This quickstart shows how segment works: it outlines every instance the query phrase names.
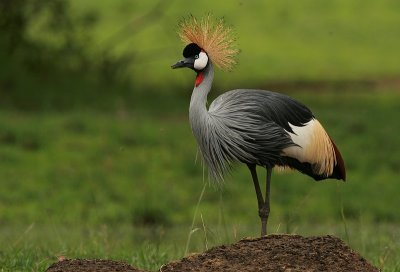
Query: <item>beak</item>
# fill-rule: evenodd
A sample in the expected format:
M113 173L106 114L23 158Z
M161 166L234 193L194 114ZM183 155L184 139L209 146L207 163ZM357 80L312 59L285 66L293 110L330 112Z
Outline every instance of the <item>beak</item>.
M193 58L186 58L184 59L179 61L170 67L173 69L188 67L189 68L193 68L194 63L195 59Z

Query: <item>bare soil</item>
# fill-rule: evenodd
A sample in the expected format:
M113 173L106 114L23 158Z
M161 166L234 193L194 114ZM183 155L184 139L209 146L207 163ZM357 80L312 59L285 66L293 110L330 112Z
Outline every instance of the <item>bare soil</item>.
M124 262L115 261L111 260L97 260L75 259L67 259L52 264L45 272L118 272L144 272L143 270L139 270Z
M270 235L260 238L249 238L243 239L236 243L231 245L224 245L213 248L203 253L192 255L164 265L159 269L163 272L176 271L253 271L283 271L287 272L302 271L380 271L352 249L350 249L341 239L331 236L305 237L297 235ZM46 270L47 272L92 271L143 271L135 268L125 263L106 260L66 260L55 263Z

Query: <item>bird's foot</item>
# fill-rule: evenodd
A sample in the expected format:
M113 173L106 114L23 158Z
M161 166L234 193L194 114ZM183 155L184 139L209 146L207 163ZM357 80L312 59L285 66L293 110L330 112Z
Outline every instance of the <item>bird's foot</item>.
M259 216L261 220L261 236L263 236L267 235L267 223L269 215L270 210L266 207L261 207L263 208L259 209Z

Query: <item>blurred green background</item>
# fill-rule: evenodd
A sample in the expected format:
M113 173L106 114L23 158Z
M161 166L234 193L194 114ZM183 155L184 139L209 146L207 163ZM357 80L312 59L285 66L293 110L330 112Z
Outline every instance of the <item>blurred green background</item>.
M220 190L208 185L189 126L187 114L194 76L191 71L169 69L180 58L183 46L176 33L179 20L188 15L202 16L210 12L217 17L222 17L234 28L240 53L237 67L231 72L216 71L214 86L209 101L226 90L237 88L262 88L286 93L309 106L339 146L346 163L348 178L346 183L331 181L317 183L296 172L274 173L272 184L272 209L269 225L274 232L313 235L333 234L339 236L373 263L386 271L400 271L399 157L400 77L400 1L345 0L325 1L310 0L294 1L130 1L126 0L110 1L15 0L0 1L0 227L0 271L42 271L59 256L122 259L142 268L157 269L161 264L190 252L202 251L213 245L234 242L243 237L260 235L254 188L247 167L238 165ZM265 172L259 168L259 174L264 178Z

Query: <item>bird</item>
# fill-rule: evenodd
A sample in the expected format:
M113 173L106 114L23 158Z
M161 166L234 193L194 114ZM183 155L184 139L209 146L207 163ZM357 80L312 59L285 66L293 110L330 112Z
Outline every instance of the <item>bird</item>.
M214 75L214 65L223 71L232 69L237 63L236 58L239 51L236 47L232 28L227 26L224 19L216 19L211 15L198 19L192 15L180 20L178 34L185 46L183 50L183 59L173 64L171 68L189 68L196 73L189 109L189 119L192 132L196 140L204 163L207 167L210 179L218 182L223 181L226 173L230 171L235 164L240 163L246 164L250 172L257 197L258 212L261 222L261 236L267 235L267 224L270 212L270 187L273 168L287 168L296 170L318 181L328 179L346 180L346 173L344 161L338 148L321 124L308 107L296 100L288 96L277 92L255 89L236 89L225 92L219 96L207 107L207 98L212 86ZM256 170L257 165L266 169L266 178L265 192L263 196Z

